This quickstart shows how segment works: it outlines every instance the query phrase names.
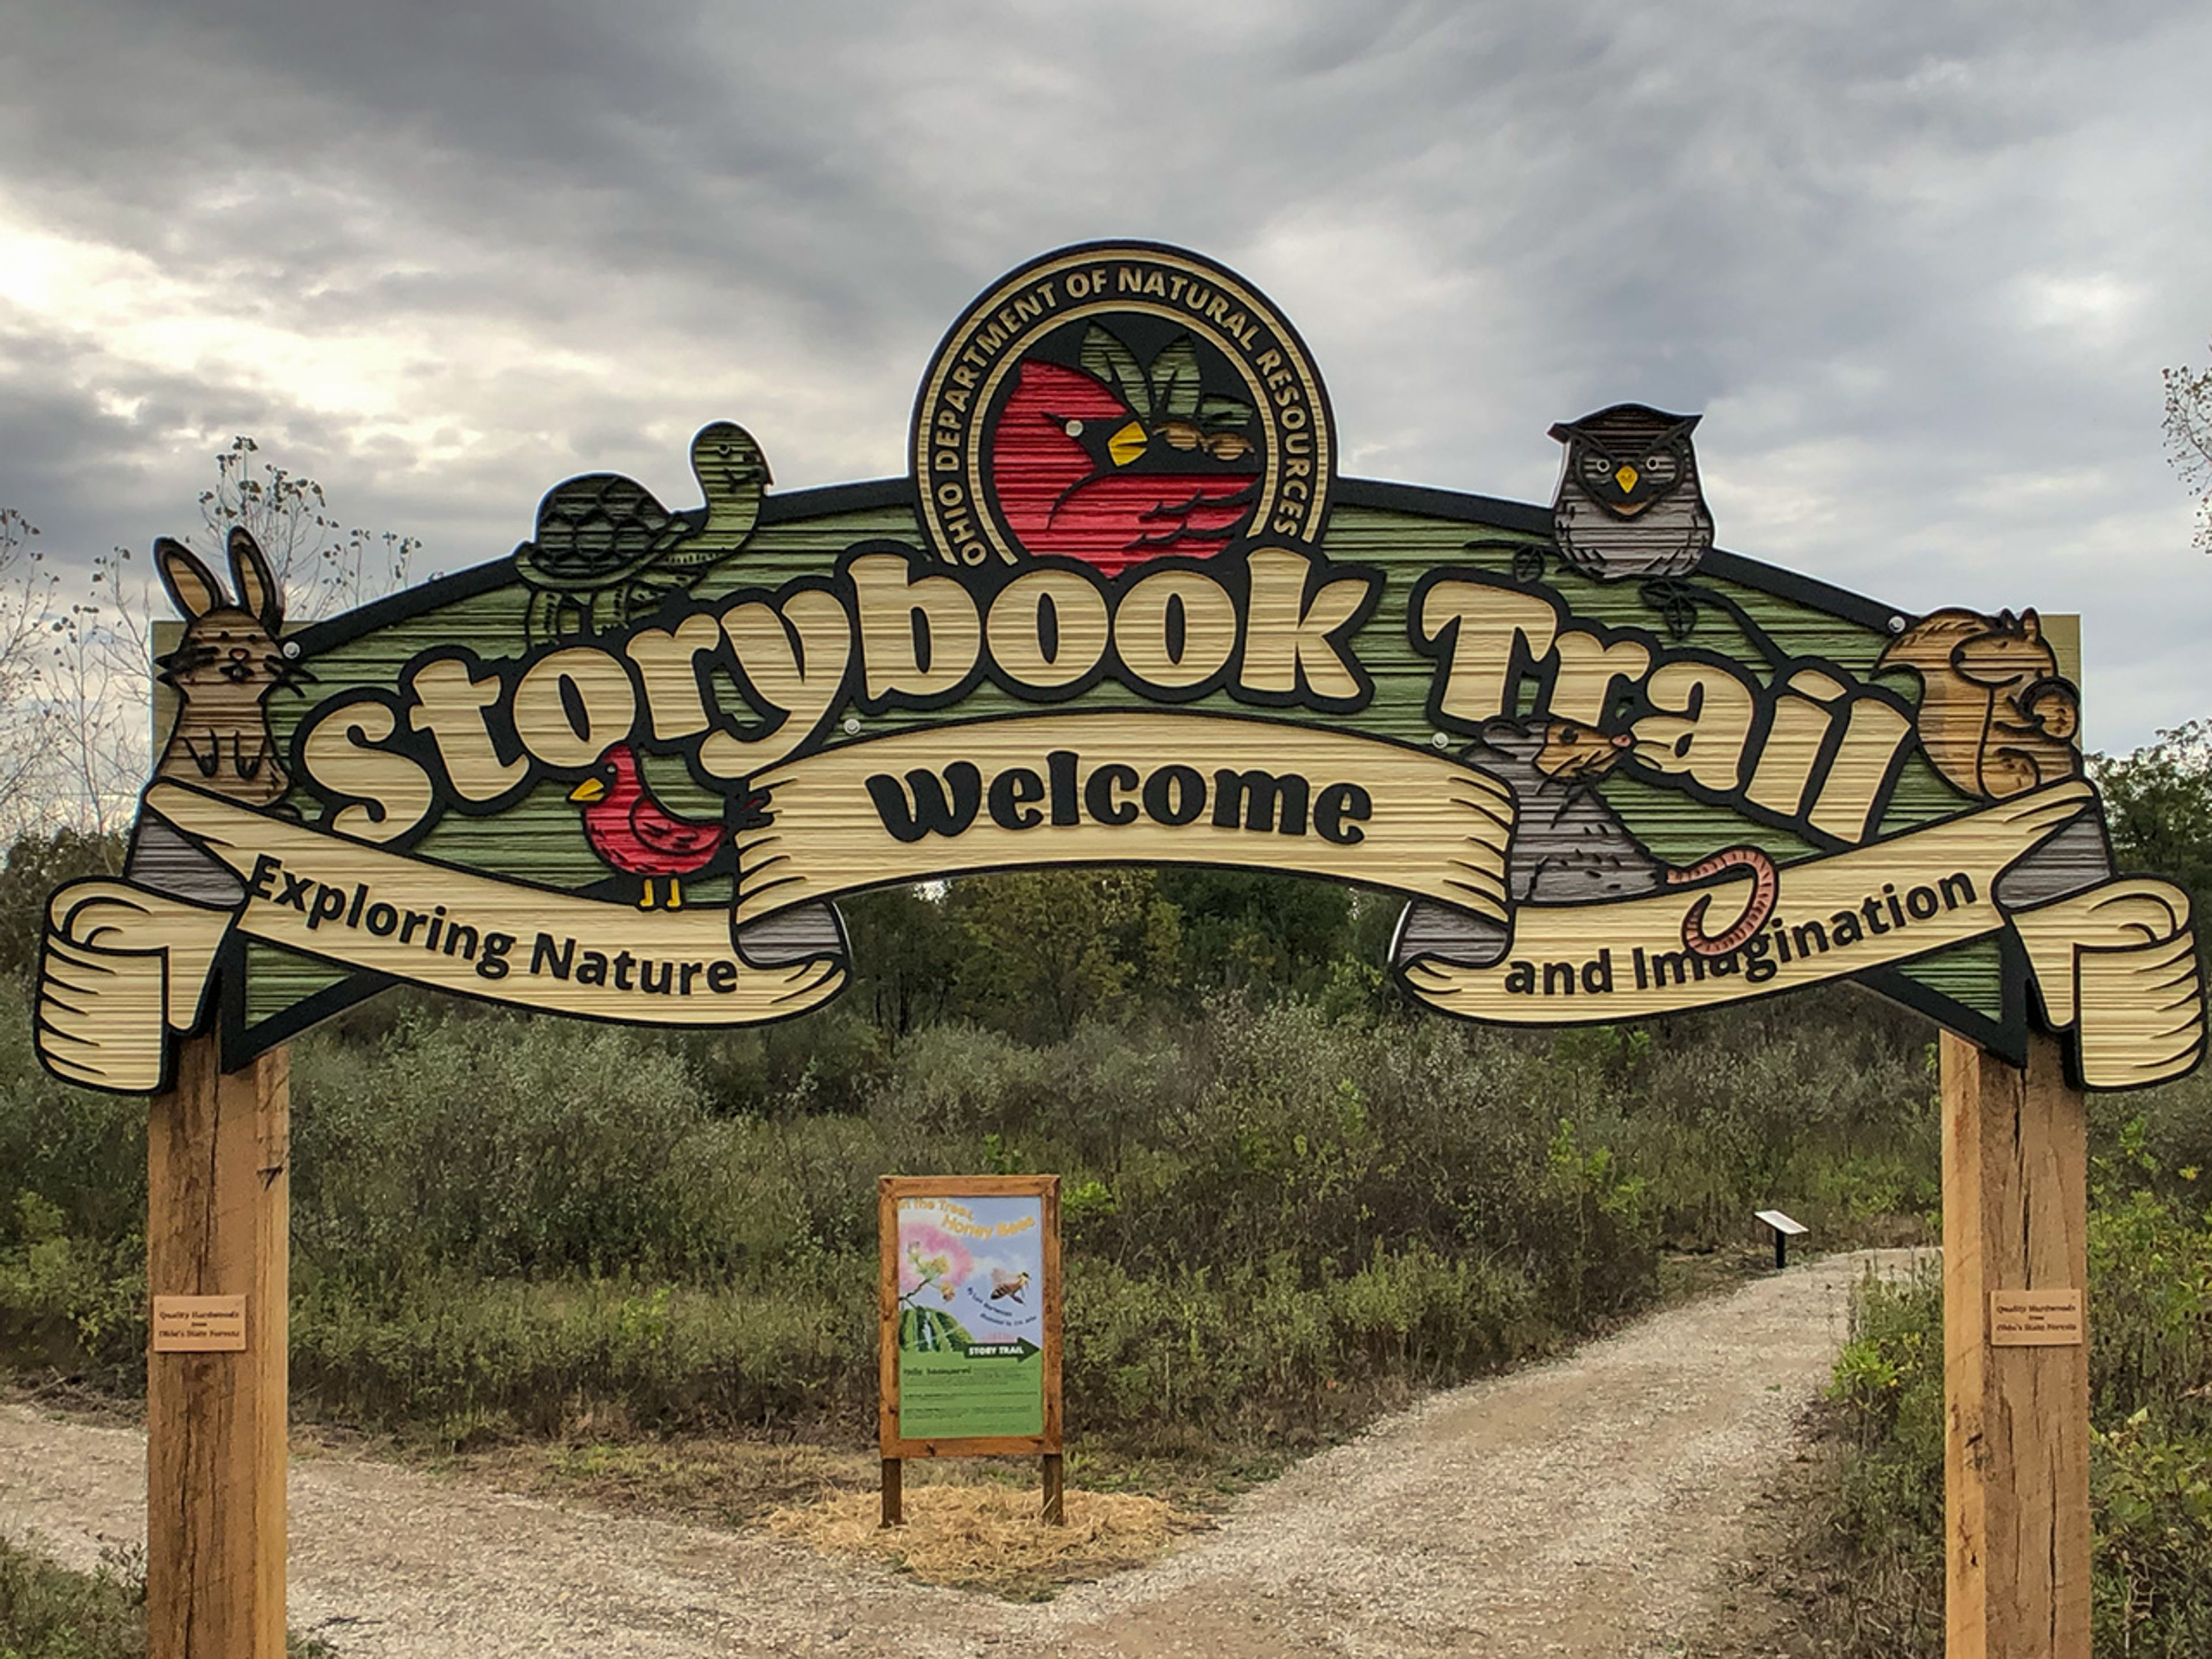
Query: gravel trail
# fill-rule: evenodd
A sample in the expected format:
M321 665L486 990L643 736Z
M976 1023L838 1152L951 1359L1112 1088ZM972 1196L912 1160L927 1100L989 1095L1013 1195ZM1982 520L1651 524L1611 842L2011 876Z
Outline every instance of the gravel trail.
M769 1537L570 1509L379 1463L301 1460L291 1470L290 1621L354 1659L708 1659L798 1656L1125 1656L1129 1659L1428 1659L1429 1656L1654 1659L1674 1653L1723 1590L1724 1567L1741 1549L1741 1511L1795 1449L1793 1419L1821 1388L1844 1332L1848 1286L1871 1266L1893 1270L1905 1252L1834 1255L1648 1319L1559 1360L1436 1395L1243 1498L1223 1523L1158 1563L1029 1607L921 1586L874 1565L833 1562ZM90 1426L0 1406L0 1533L40 1537L68 1564L89 1566L104 1546L142 1540L145 1447L137 1431Z

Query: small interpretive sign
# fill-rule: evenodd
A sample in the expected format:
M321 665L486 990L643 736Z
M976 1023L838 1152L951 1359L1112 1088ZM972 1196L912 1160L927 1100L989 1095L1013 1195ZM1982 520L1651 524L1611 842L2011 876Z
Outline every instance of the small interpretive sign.
M156 1352L242 1352L247 1347L245 1295L223 1296L155 1296L152 1310L152 1348Z
M2082 1294L2079 1289L1996 1291L1990 1293L1990 1341L1994 1346L2067 1346L2081 1345L2085 1339Z
M885 1457L1059 1451L1059 1266L1056 1176L888 1177L883 1182L883 1446Z

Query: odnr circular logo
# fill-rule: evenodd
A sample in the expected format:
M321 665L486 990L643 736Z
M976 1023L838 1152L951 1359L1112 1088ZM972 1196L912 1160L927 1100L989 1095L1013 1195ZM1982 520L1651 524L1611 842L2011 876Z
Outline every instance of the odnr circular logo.
M1335 459L1326 392L1302 342L1264 297L1233 273L1186 252L1148 244L1099 243L1053 252L1011 274L975 302L940 343L915 403L911 457L924 523L937 552L967 567L1041 556L1074 557L1109 573L1161 556L1202 556L1261 542L1313 545L1322 538Z

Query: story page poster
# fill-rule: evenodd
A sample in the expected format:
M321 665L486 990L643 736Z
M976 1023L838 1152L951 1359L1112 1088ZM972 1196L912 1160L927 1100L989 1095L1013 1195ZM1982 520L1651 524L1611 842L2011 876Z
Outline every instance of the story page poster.
M1045 1196L1031 1194L902 1195L896 1207L896 1292L897 1433L907 1441L1041 1437L1045 1433L1047 1285Z

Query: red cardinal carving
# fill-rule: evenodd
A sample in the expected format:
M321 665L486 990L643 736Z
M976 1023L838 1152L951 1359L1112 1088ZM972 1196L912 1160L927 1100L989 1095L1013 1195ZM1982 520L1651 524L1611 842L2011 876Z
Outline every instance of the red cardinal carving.
M1199 470L1205 451L1176 438L1196 436L1196 428L1176 422L1146 422L1102 381L1077 369L1034 361L1023 363L993 435L992 481L1007 526L1031 554L1072 555L1110 573L1139 561L1170 553L1204 554L1218 549L1250 514L1259 459L1248 452L1242 467Z
M642 878L640 908L654 908L656 878L666 878L666 908L682 908L681 877L694 874L708 866L731 841L724 824L689 822L669 815L644 787L632 750L625 743L608 749L593 773L571 790L568 799L585 805L582 817L586 837L596 854L617 870Z

